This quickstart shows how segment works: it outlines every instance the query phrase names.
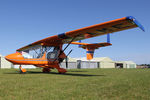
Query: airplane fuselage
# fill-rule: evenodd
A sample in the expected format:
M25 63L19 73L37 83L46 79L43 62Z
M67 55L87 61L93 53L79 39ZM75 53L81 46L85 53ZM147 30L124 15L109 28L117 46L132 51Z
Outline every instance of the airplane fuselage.
M9 61L15 65L33 65L37 67L40 67L48 69L53 68L59 69L57 70L61 73L59 70L63 70L62 74L64 72L65 72L67 71L59 67L59 62L60 64L63 60L64 58L65 60L66 56L62 50L62 45L59 46L55 47L56 46L49 47L49 48L45 46L40 46L40 50L38 47L36 49L38 48L39 50L39 54L37 51L36 52L34 48L30 50L21 51L5 56L5 59ZM34 53L33 54L31 57L30 52ZM35 52L35 56L34 54Z

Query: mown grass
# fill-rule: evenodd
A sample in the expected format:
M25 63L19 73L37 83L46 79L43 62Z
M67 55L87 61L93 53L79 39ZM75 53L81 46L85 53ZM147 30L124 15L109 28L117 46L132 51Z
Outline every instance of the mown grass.
M150 100L150 69L80 69L68 70L67 74L57 74L56 70L51 72L47 74L41 73L41 69L28 69L28 73L24 74L20 74L15 70L17 69L1 69L0 72L0 100Z

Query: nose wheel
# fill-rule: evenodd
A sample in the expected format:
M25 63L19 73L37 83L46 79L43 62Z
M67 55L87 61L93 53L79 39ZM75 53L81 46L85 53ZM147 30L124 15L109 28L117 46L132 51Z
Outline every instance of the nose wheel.
M20 71L21 74L26 73L26 70L22 68L21 64L19 67Z

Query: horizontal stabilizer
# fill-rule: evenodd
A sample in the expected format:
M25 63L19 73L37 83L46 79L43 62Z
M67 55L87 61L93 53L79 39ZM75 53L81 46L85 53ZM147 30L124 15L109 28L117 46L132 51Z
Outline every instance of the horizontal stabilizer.
M110 43L105 42L101 43L97 43L91 44L85 43L75 42L71 42L71 44L81 45L79 47L87 50L86 51L87 60L89 60L93 59L95 49L99 49L97 48L113 45Z
M85 48L89 48L98 49L100 47L111 46L113 44L105 42L101 43L96 43L90 44L86 43L72 42L70 43L73 44L80 45L80 48L87 49Z

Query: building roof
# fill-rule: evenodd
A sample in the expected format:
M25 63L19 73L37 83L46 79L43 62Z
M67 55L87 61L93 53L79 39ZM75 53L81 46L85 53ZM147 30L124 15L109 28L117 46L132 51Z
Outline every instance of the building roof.
M91 60L90 61L99 61L103 61L112 62L112 58L111 60L109 57L96 57ZM75 61L80 60L85 61L89 61L89 60L86 59L86 57L76 58L74 58L68 57L68 61Z
M107 57L96 57L91 60L90 61L105 62L109 62L120 63L133 64L137 64L135 62L131 61L113 61L111 58ZM68 61L71 62L76 62L77 60L88 61L90 60L88 60L85 58L87 57L75 58L68 57Z
M131 61L122 61L128 64L137 64L135 62Z
M131 61L115 61L115 63L119 63L132 64L137 64L135 62Z

